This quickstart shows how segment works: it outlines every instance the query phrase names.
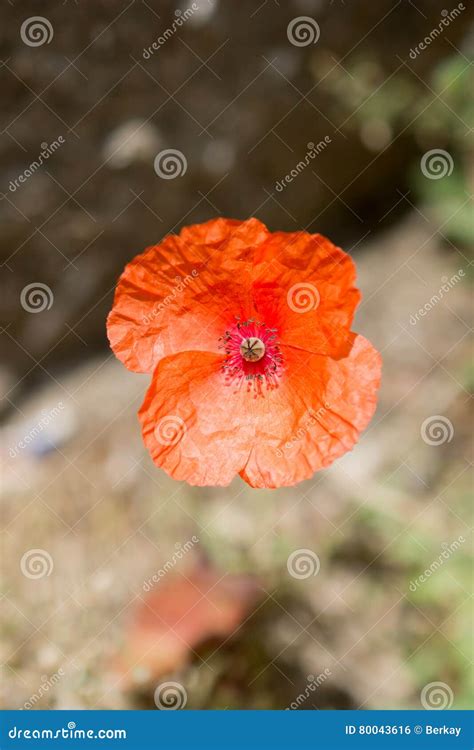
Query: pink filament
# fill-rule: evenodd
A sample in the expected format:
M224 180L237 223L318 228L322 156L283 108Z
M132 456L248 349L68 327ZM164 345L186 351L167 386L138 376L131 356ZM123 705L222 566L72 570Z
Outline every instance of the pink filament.
M239 385L246 380L248 389L254 387L259 391L264 383L269 388L276 387L283 369L281 354L276 338L276 329L269 328L264 324L251 319L246 321L237 321L221 338L221 346L224 350L226 355L223 366L228 383L234 383ZM265 353L259 361L253 362L248 361L241 355L241 348L243 341L253 337L260 339L265 347Z

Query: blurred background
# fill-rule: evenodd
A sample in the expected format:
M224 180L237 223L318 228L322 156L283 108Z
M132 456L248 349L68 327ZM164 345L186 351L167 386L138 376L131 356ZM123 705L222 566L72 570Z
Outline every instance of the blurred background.
M469 399L474 380L470 351L472 220L472 6L435 0L353 2L313 0L200 0L186 4L147 0L97 0L91 9L81 0L7 1L1 7L0 237L2 338L2 548L1 699L4 708L465 708L471 703L472 589ZM323 232L355 257L363 299L354 326L383 353L384 373L377 415L353 451L311 480L289 490L253 490L238 479L228 488L193 488L173 481L154 466L143 446L136 414L149 379L126 371L108 350L104 327L117 277L134 255L172 231L219 215L238 218L258 217L272 230Z

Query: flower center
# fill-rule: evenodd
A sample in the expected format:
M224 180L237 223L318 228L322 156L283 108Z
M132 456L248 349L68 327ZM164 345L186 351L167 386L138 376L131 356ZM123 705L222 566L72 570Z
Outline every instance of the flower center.
M245 360L249 362L256 362L262 359L265 354L265 344L259 337L248 337L243 340L240 347L240 353Z
M220 339L220 347L224 349L225 357L222 367L228 382L232 382L238 385L244 380L248 382L248 388L254 386L257 391L261 391L261 385L265 382L268 388L272 388L276 386L283 369L281 356L279 347L276 341L276 329L270 328L263 323L251 319L243 321L236 317L236 322Z

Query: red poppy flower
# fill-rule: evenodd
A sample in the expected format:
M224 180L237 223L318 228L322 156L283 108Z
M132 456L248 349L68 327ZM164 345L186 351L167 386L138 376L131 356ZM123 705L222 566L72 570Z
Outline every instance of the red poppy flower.
M150 247L128 264L119 281L108 323L109 340L116 355L130 370L153 373L151 384L139 413L144 441L155 463L173 477L197 485L227 485L237 473L253 487L276 487L294 484L308 478L352 448L374 413L381 366L380 355L366 339L349 331L360 294L355 287L355 267L350 257L320 234L271 232L258 220L239 221L220 218L182 229L179 236L167 236L160 244Z

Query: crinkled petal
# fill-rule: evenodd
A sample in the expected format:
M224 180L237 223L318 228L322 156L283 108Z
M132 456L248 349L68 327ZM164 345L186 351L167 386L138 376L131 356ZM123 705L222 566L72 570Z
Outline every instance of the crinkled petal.
M327 466L352 447L374 412L380 376L380 356L364 337L352 335L346 352L338 359L306 352L292 346L282 347L285 370L276 387L259 392L243 383L228 384L221 370L223 358L217 354L205 352L184 352L164 359L159 362L139 414L145 443L155 463L176 479L184 480L193 485L227 485L238 472L252 487L276 487L295 484L310 477L317 470Z
M335 355L350 329L356 307L360 300L360 293L355 286L356 268L350 256L321 235L302 232L289 233L277 232L269 235L266 241L257 251L258 262L255 269L253 286L254 302L260 318L271 322L277 328L280 341L318 354Z
M144 441L155 463L176 479L184 480L194 485L227 485L245 464L249 451L250 434L241 420L245 420L242 397L231 397L231 389L225 386L222 370L223 355L206 352L183 352L163 359L159 362L139 413Z
M289 363L288 376L292 386L292 418L287 420L281 430L278 424L272 424L272 414L265 413L266 421L259 416L259 431L266 439L256 440L252 446L248 461L241 473L242 478L254 487L278 487L292 485L309 478L317 471L328 466L353 447L372 417L376 407L376 399L381 377L381 356L365 337L353 335L352 346L338 359L297 350L292 356L290 347L282 347L283 355Z
M220 337L237 314L247 318L253 313L251 287L252 258L256 247L266 239L268 232L264 225L255 219L242 222L234 220L218 219L183 229L179 236L167 236L161 243L149 248L127 265L117 285L113 308L106 323L111 346L117 357L131 370L151 373L160 358L185 350L217 351Z

